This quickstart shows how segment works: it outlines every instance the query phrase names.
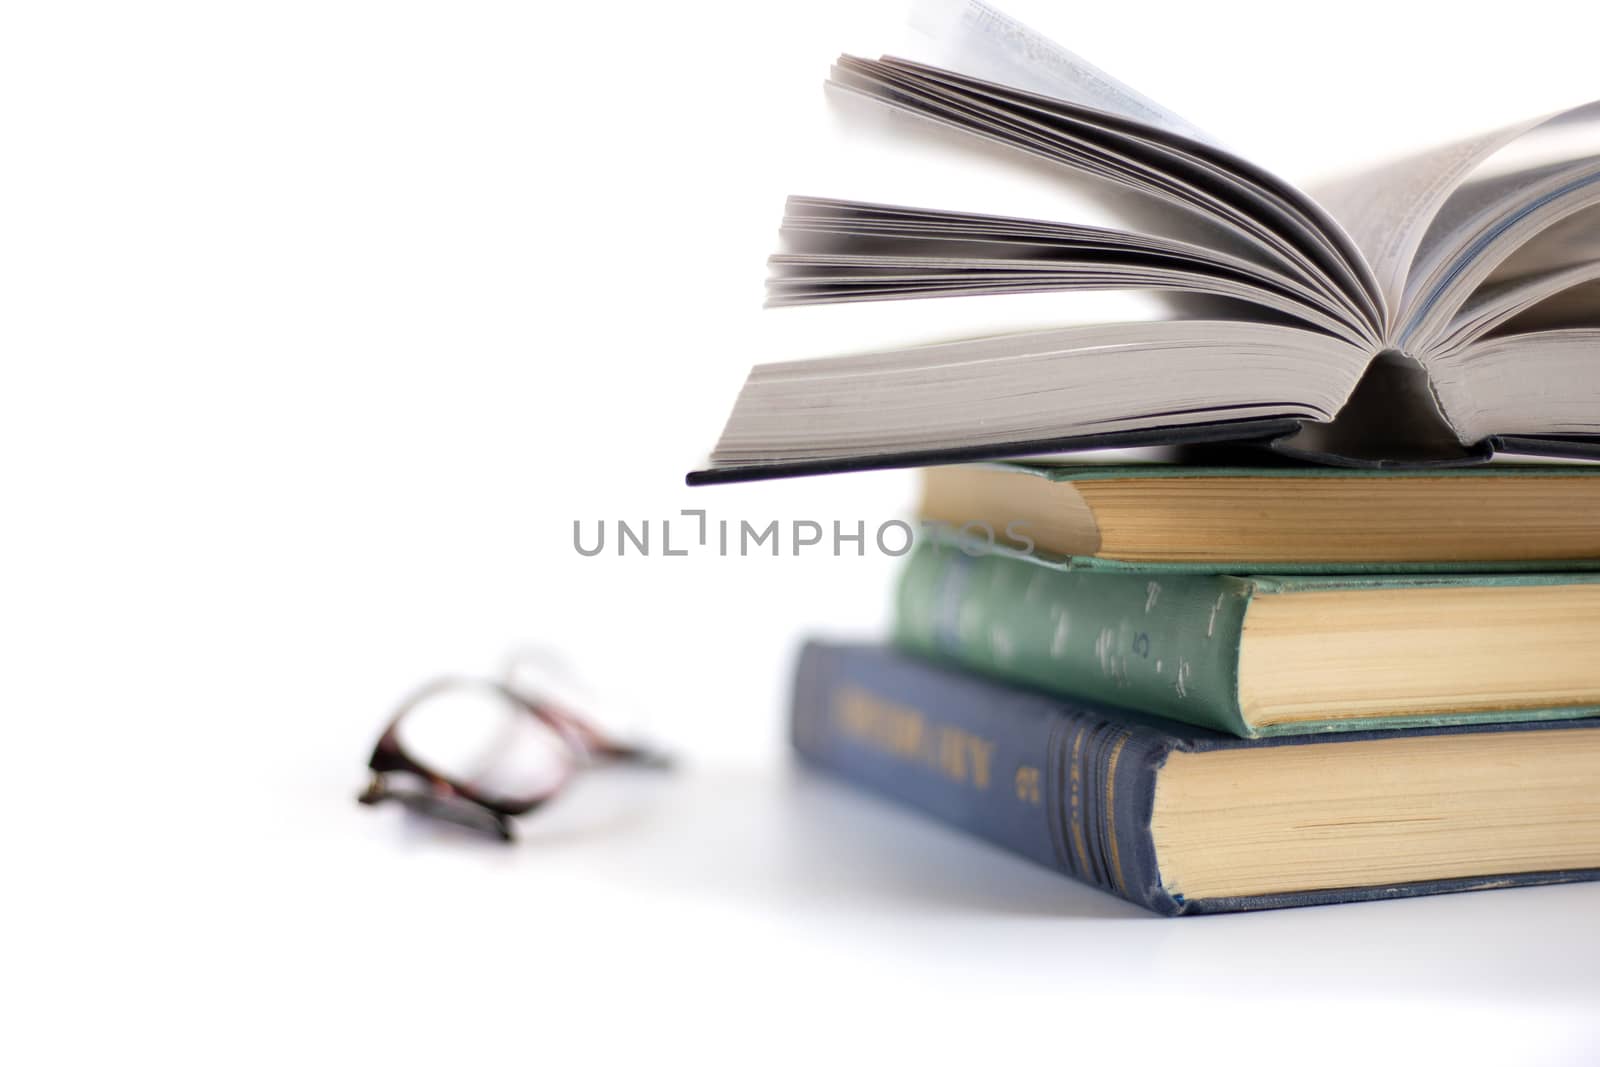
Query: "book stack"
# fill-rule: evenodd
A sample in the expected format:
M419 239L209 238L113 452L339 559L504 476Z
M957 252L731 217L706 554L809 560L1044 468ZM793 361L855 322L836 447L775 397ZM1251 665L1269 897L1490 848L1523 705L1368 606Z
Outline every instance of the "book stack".
M1596 878L1600 871L1600 593L1600 467L1516 464L1427 473L1300 467L1205 468L1185 464L974 465L935 468L923 475L922 518L934 532L909 555L899 585L893 648L808 644L801 658L794 698L792 740L804 759L1163 914L1227 911Z
M908 182L943 176L934 154L975 152L1016 179L1062 180L1112 216L1113 226L937 208L912 192L902 205L808 195L789 199L767 286L771 306L987 297L999 328L956 339L754 367L696 484L890 467L927 467L922 518L938 525L905 566L893 648L808 646L797 678L793 739L806 758L1162 913L1179 914L1592 878L1600 862L1600 510L1600 420L1600 106L1546 115L1303 189L1236 153L1189 121L978 0L919 0L914 16L942 63L840 56L827 86L842 113L916 145ZM993 302L1098 289L1139 291L1158 307L1149 318L1024 330ZM1045 465L1053 457L1153 446L1174 451L1174 463Z

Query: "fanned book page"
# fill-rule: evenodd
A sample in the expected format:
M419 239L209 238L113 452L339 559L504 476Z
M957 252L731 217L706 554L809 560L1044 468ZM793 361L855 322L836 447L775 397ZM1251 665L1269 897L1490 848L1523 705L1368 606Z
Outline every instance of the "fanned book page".
M802 195L789 198L768 277L769 307L1115 290L1150 293L1163 310L1160 318L1025 332L754 367L698 482L1053 453L1114 445L1239 442L1329 464L1391 467L1477 463L1500 451L1600 459L1600 102L1527 121L1304 191L1225 148L1186 120L978 0L925 0L913 22L940 42L951 66L841 55L827 85L847 111L910 120L879 129L911 139L935 131L945 151L1015 155L1096 189L1118 226Z

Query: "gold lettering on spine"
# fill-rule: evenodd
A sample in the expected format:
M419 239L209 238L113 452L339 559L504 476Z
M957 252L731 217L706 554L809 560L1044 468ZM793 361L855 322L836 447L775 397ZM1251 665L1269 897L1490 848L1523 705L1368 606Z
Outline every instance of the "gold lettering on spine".
M990 782L991 759L995 744L983 740L973 735L967 734L966 740L969 757L971 763L973 784L978 789L988 789Z
M1083 832L1081 802L1081 772L1079 760L1085 729L1080 727L1075 737L1071 757L1070 780L1070 808L1072 819L1072 838L1079 861L1080 871L1088 878L1090 872Z
M1126 897L1127 891L1120 861L1120 856L1116 831L1114 802L1115 794L1115 776L1120 754L1129 737L1125 734L1116 741L1109 757L1107 773L1104 805L1106 826L1109 840L1113 879L1119 892Z
M834 727L842 737L892 757L923 765L948 780L986 791L992 783L994 743L957 727L929 724L923 714L915 709L883 700L864 690L846 686L837 692L832 709Z
M965 781L967 777L965 752L959 732L942 728L939 732L939 766L944 775L956 781Z
M1023 766L1018 768L1015 777L1015 786L1017 798L1025 803L1038 807L1042 803L1041 792L1041 774L1039 768L1031 766Z
M915 710L880 700L859 689L847 688L839 691L834 704L834 717L841 734L891 754L915 757L923 748L924 722L922 715Z

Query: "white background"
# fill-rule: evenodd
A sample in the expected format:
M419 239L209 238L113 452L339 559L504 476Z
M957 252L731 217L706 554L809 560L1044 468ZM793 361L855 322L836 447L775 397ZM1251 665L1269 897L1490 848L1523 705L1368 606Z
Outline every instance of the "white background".
M699 506L716 518L876 524L904 512L913 482L901 472L687 491L750 362L955 332L968 309L760 311L761 283L785 193L878 197L1016 214L1027 199L937 168L900 172L828 114L819 86L836 53L901 48L901 2L571 4L279 3L9 4L0 10L0 338L5 550L0 599L5 734L4 1035L12 1063L148 1055L167 1061L581 1062L615 1056L814 1059L862 1053L1094 1063L1159 1048L1165 1058L1335 1059L1363 1044L1433 1058L1576 1060L1596 1045L1596 886L1575 886L1170 922L788 769L781 728L786 670L802 633L880 633L894 561L883 557L579 557L572 522L660 520ZM1014 2L1007 9L1270 167L1303 178L1595 97L1594 14L1581 6L1523 3L1478 16L1469 5ZM406 688L441 670L491 670L510 646L550 642L688 764L672 781L591 778L507 851L353 804L373 735ZM1094 318L1114 297L1005 304L1005 322Z

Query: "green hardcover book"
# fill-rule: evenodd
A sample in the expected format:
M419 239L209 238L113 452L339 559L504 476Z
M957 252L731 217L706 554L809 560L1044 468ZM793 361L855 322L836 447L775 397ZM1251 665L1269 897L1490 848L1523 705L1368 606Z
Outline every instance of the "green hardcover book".
M1245 737L1585 717L1600 711L1600 574L1251 576L1093 571L995 550L928 540L912 551L898 589L895 641L906 650L1047 691L1127 707Z
M1250 574L1385 572L1400 573L1600 569L1600 464L1498 464L1469 468L1401 471L1280 465L1247 467L1196 466L1172 463L1081 463L1072 465L979 464L931 468L924 472L920 515L926 520L1088 569Z

